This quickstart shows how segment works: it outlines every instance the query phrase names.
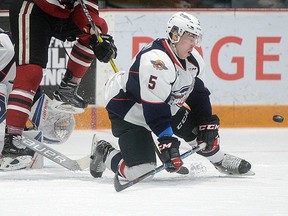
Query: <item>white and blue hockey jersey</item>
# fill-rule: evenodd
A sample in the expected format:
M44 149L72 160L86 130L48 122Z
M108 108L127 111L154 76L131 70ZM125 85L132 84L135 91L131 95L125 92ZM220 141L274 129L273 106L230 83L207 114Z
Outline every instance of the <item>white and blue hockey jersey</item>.
M111 77L106 83L105 92L105 106L108 111L131 123L142 126L153 132L158 136L162 132L171 126L172 122L172 116L176 114L180 107L183 106L186 100L194 88L195 78L204 70L204 60L194 48L191 54L186 60L180 60L173 52L166 39L156 39L140 51L133 60L133 62L128 72L120 72Z

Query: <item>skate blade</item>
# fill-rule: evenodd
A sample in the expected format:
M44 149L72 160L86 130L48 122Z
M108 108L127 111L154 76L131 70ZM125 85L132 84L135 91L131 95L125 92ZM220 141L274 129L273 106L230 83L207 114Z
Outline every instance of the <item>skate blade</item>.
M241 176L254 176L255 174L256 173L250 170L248 172L240 175Z
M98 138L96 134L94 134L92 140L91 151L90 158L90 162L92 162L92 157L94 154L98 140Z
M255 172L254 172L250 170L251 171L246 172L248 173L238 174L232 174L224 172L219 171L220 173L225 174L226 177L245 177L254 176L255 174Z
M57 99L53 99L51 105L50 105L53 110L55 111L72 114L79 114L84 112L84 108L78 108L73 106L69 104L64 103L56 100Z

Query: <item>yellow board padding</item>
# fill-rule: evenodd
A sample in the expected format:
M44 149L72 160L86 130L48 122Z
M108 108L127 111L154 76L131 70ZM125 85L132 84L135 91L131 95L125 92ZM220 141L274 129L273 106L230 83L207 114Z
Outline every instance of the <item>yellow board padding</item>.
M74 115L76 123L76 125L75 129L84 129L88 130L99 129L107 129L111 128L111 125L108 116L108 114L104 107L87 107L84 112L80 114L76 114Z
M285 118L283 123L278 123L273 121L272 116L278 114L288 118L288 106L230 106L226 106L213 106L213 114L217 114L220 119L220 127L225 128L239 128L248 127L246 128L255 127L288 127ZM110 129L111 127L107 112L104 107L87 107L84 113L75 115L76 125L76 129L88 130L99 129Z
M277 114L281 115L285 118L287 116L288 118L288 106L255 106L213 106L213 112L219 116L220 120L220 127L238 128L245 127L287 127L288 125L285 121L285 119L283 123L278 123L273 121L272 116Z

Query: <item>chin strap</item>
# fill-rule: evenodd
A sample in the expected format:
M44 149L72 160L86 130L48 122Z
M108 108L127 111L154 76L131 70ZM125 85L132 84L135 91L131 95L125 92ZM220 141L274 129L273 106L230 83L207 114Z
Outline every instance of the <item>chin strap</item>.
M178 53L177 52L176 46L176 42L172 43L171 41L172 45L172 50L177 57L179 57Z
M177 40L173 40L170 36L169 34L168 38L171 44L171 46L172 50L177 57L179 57L178 52L177 54L176 44L180 41L180 37L179 34Z

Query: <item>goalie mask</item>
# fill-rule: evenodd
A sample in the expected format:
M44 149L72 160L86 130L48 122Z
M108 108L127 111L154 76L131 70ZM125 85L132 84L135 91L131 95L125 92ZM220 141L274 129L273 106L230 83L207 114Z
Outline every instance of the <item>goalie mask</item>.
M201 28L199 20L194 16L190 14L183 12L178 12L173 15L169 20L167 24L166 32L168 36L168 37L172 43L178 43L180 39L181 36L185 33L187 33L192 34L195 38L195 45L199 47L201 43L202 37L202 28ZM171 35L172 31L173 32L176 31L180 37L179 36L178 41L176 41L172 40Z

